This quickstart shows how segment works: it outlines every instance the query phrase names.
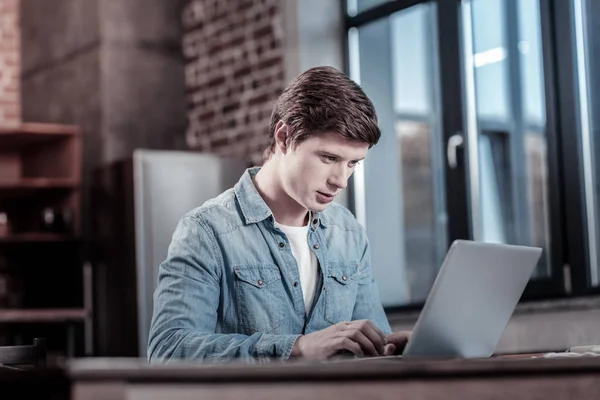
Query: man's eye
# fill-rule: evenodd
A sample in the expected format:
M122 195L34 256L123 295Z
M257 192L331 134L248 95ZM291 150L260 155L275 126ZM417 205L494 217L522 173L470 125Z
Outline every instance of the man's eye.
M332 156L329 156L325 155L323 156L326 161L331 162L335 162L336 160L336 158Z
M349 163L351 164L350 165L353 167L354 167L360 164L360 161L353 161Z

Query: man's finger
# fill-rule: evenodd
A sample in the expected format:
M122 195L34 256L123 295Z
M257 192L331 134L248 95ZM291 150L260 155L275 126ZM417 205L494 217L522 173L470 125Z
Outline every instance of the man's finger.
M394 344L390 343L386 345L385 344L383 355L385 356L389 356L394 355L396 348L396 347Z
M380 330L378 326L374 324L370 319L369 321L368 319L367 324L377 335L381 337L382 341L385 341L386 338L384 333Z
M345 332L345 335L360 345L364 353L372 356L376 356L381 354L380 350L382 347L372 342L372 340L364 334L360 329L354 328L355 329L350 329Z
M386 338L379 328L370 321L360 321L361 322L359 325L362 331L376 347L378 354L382 354L383 346L387 343Z
M412 332L408 331L399 331L401 332L396 332L386 335L386 337L389 343L393 343L398 351L402 351L406 345L409 340Z
M343 350L347 350L351 352L357 356L361 357L365 356L359 344L347 337L339 337L335 345L337 351Z

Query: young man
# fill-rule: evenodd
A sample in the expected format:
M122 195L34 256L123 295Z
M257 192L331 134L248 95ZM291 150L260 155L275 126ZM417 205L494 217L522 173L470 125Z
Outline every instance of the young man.
M339 353L352 353L359 356L391 355L402 350L408 339L408 332L392 333L380 302L377 288L372 276L369 244L364 230L348 210L332 201L345 187L357 164L364 159L369 149L378 142L380 135L374 106L359 86L334 68L321 67L308 70L291 82L275 104L270 123L271 139L262 168L248 169L235 186L184 216L175 231L166 259L161 265L154 300L154 314L149 336L148 353L149 360L242 358L253 361L271 358L303 357L324 359Z

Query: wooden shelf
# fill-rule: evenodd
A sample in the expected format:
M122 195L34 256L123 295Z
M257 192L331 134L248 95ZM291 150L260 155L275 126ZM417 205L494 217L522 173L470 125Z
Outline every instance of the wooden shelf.
M62 178L25 178L15 182L0 182L0 198L12 197L24 195L34 194L40 191L57 190L65 190L79 188L79 183L76 179Z
M12 234L0 238L0 254L8 253L6 273L21 284L8 286L9 293L18 297L26 308L0 308L0 330L10 335L33 328L45 333L46 327L38 328L36 324L49 324L47 331L50 340L61 341L66 332L51 325L83 323L85 333L89 332L91 309L76 306L86 301L90 289L89 282L80 280L82 259L81 248L83 241L81 236L82 138L79 126L39 123L24 123L11 126L0 126L0 207L7 215ZM50 216L48 210L53 210L55 218L53 224L58 232L63 225L72 233L66 234L43 232L44 220ZM61 350L70 352L75 348L77 329L66 329L67 346ZM54 271L53 266L60 266L60 271Z
M11 126L0 126L0 150L5 149L18 149L26 146L64 139L69 137L76 136L80 134L79 128L71 125L47 124L41 123L24 123L13 127Z
M49 243L70 242L80 240L80 237L71 235L59 234L53 233L33 232L28 233L21 233L12 235L5 237L0 237L0 244L13 244L28 243Z
M85 309L75 308L65 308L63 309L0 309L0 323L25 323L48 322L61 323L59 322L82 321L89 315Z
M0 182L0 190L24 190L31 189L35 190L44 189L49 189L74 188L78 186L78 182L76 180L68 178L24 178L16 182Z

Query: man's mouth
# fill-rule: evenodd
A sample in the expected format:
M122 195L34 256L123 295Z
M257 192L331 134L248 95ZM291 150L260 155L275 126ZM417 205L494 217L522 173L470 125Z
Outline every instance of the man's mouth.
M317 193L318 193L324 196L333 198L334 197L336 196L333 194L322 192L318 191Z

